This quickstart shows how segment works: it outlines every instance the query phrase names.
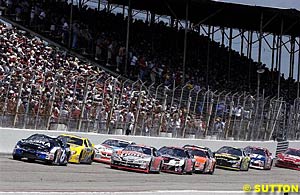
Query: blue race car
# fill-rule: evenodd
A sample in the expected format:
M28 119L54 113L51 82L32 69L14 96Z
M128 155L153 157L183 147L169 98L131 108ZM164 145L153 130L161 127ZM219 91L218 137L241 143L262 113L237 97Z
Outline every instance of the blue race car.
M13 159L16 160L20 160L23 158L27 158L29 162L30 161L32 162L36 160L44 161L48 164L61 165L67 165L70 155L70 149L68 145L62 140L58 138L49 136L42 134L34 134L32 135L26 139L21 139L23 140L18 141L13 151Z
M270 153L268 149L259 147L246 146L248 147L244 148L245 152L249 155L251 159L250 162L250 168L262 169L267 170L271 170L273 162L273 158L271 153Z

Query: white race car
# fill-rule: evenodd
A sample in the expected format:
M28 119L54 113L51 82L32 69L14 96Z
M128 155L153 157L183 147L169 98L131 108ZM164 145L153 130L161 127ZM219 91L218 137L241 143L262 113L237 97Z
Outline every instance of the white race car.
M96 145L94 146L95 150L94 161L105 163L110 163L111 161L111 156L114 151L117 153L119 153L126 147L131 144L135 144L131 141L124 140L118 139L107 139L101 144Z

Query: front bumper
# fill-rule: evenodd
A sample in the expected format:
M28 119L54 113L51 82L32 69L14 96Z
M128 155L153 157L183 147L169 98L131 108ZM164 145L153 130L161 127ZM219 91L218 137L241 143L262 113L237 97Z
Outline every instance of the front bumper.
M149 172L149 162L145 163L139 163L132 161L115 160L111 160L111 166L112 168L116 168L130 170L145 172Z
M298 165L294 163L287 161L277 160L275 164L276 167L289 168L289 169L300 170L300 165Z
M45 152L32 150L28 150L20 148L15 148L13 152L13 155L19 156L21 158L26 158L30 159L46 161L47 160L53 161L54 159L54 154L48 153L50 152Z

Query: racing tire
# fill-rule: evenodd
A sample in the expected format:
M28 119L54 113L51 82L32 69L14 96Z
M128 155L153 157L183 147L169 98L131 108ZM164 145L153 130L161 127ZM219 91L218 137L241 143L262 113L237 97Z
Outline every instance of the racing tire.
M213 175L216 167L216 164L214 164L212 171L209 172L210 175Z
M79 156L78 162L80 165L81 161L82 155L82 150Z
M29 160L27 161L31 163L35 162L35 159L30 158L26 159Z
M250 161L247 166L247 169L244 171L249 171L250 163Z
M92 164L94 156L94 152L90 157L88 163L90 166Z
M271 170L273 165L273 160L272 160L269 168L265 169L267 170Z
M202 171L201 172L201 173L205 173L205 171L207 167L207 160L204 165L204 167Z
M21 160L21 157L17 155L13 155L13 160Z

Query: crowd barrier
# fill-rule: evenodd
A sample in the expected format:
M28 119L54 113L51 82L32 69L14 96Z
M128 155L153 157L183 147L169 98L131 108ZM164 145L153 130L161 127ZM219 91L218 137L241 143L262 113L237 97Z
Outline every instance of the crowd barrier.
M214 151L225 145L239 147L254 146L267 147L274 155L276 152L277 142L271 141L241 141L219 140L195 139L184 139L174 138L158 137L136 136L117 135L92 133L74 132L43 130L32 130L22 129L4 128L0 128L0 153L5 154L10 154L12 151L17 141L23 138L26 138L35 133L41 133L49 135L56 136L63 133L67 133L86 137L90 139L92 143L97 144L102 143L105 139L112 138L118 138L122 139L131 140L137 143L154 146L158 148L166 145L170 146L182 146L186 144L190 144L206 146L210 148ZM290 147L300 148L300 141L291 141Z

